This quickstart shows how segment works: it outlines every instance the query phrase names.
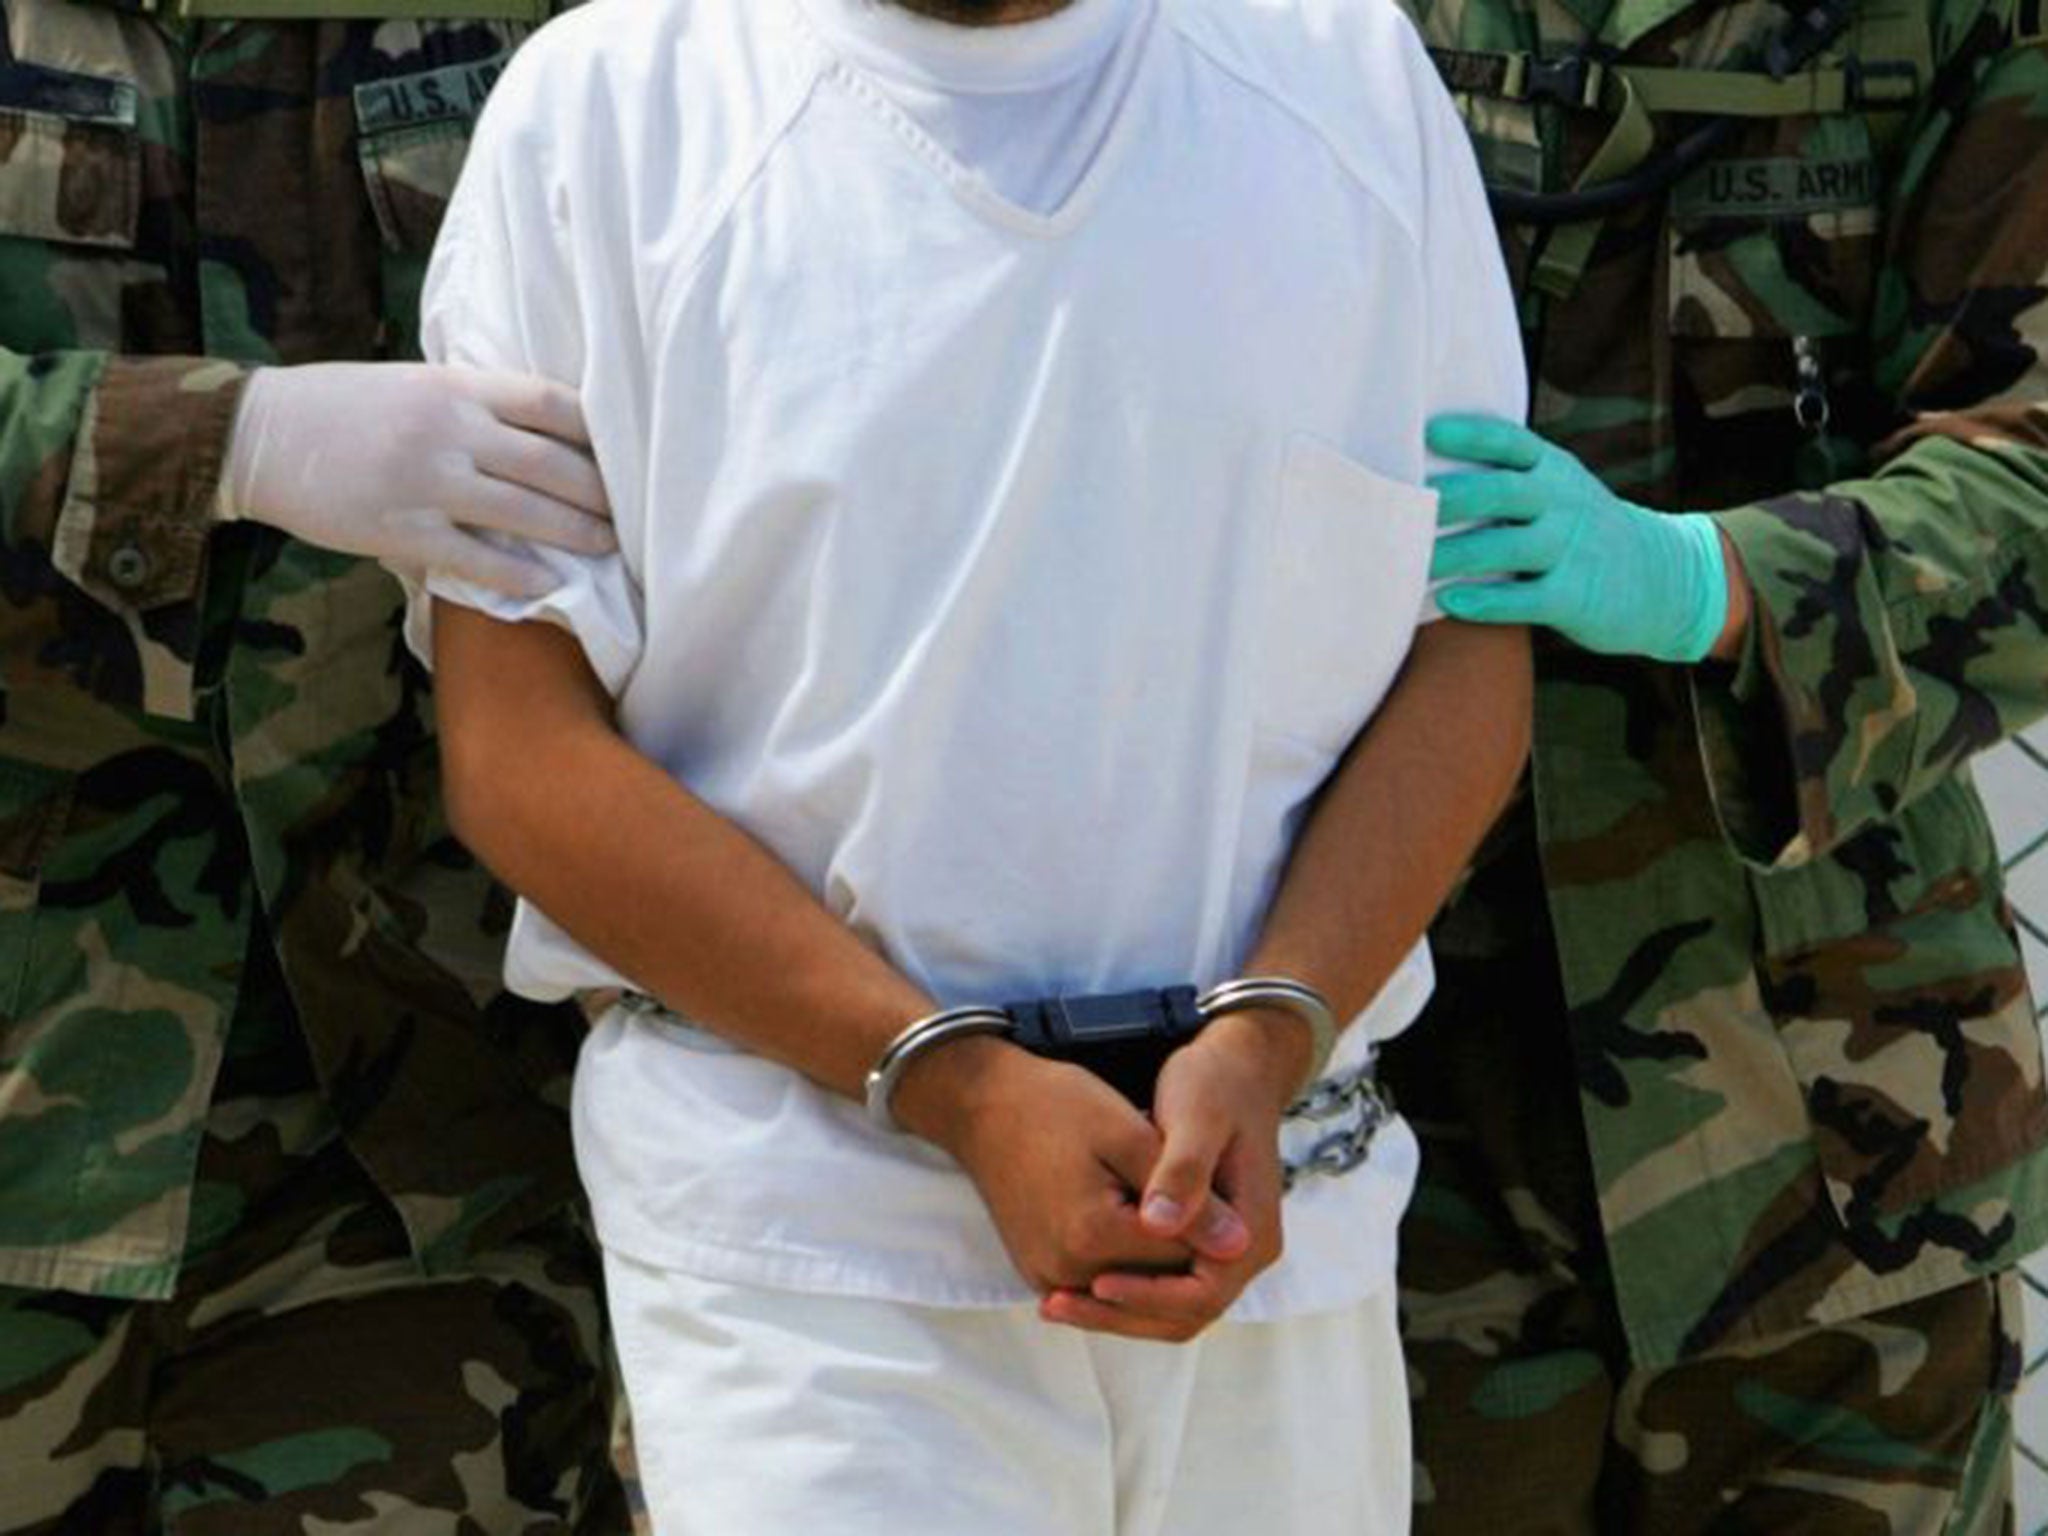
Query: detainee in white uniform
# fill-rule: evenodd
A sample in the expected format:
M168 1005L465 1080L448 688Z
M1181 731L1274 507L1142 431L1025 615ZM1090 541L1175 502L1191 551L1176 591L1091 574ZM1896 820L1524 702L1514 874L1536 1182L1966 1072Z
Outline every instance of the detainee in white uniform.
M1446 408L1523 414L1517 327L1468 145L1417 41L1388 0L1076 0L1045 19L973 28L868 0L597 0L544 29L509 68L482 119L425 290L425 336L436 359L539 372L578 384L619 528L615 558L538 552L562 585L528 603L449 583L434 592L507 621L545 620L573 633L632 747L775 855L818 902L941 1005L1217 981L1241 972L1308 805L1392 687L1430 606L1423 421ZM1045 1322L975 1184L936 1146L870 1125L858 1104L702 1023L615 1005L588 1038L574 1086L577 1151L603 1243L647 1494L660 1532L1013 1533L1400 1532L1409 1499L1405 1393L1392 1312L1395 1228L1415 1173L1414 1141L1396 1118L1348 1175L1304 1178L1283 1202L1286 1249L1194 1343L1169 1346ZM509 950L509 982L527 996L654 990L521 901ZM1419 942L1345 1031L1329 1071L1353 1065L1416 1016L1432 980ZM1296 1155L1319 1128L1289 1124Z

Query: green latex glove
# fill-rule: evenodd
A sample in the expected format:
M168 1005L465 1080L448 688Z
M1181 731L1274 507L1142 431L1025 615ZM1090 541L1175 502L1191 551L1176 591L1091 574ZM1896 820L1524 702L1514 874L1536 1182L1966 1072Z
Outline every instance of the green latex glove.
M1686 664L1707 657L1728 619L1727 575L1720 533L1708 515L1657 513L1618 498L1571 454L1521 426L1499 418L1446 414L1430 421L1425 438L1432 453L1486 467L1436 475L1428 482L1440 499L1432 580L1455 582L1437 594L1443 612L1467 622L1546 625L1588 650Z

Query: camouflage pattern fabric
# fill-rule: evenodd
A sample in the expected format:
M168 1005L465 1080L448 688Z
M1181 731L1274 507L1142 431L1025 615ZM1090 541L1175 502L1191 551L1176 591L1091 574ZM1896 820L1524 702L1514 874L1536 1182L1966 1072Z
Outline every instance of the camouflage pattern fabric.
M1540 1029L1573 1058L1594 1189L1632 1356L1645 1365L1871 1312L2007 1267L2048 1236L2048 1114L2040 1042L1987 823L1966 760L2048 709L2048 61L2038 7L1999 0L1865 0L1847 42L1865 79L1899 52L1915 87L1909 109L1755 117L1672 192L1607 219L1581 282L1560 302L1530 284L1542 236L1511 227L1505 245L1525 298L1536 426L1634 497L1664 507L1717 509L1757 591L1752 653L1739 669L1663 667L1541 645L1532 789L1509 835L1536 838L1562 989L1524 996L1495 1029ZM1445 0L1417 8L1428 41L1467 50L1590 47L1624 62L1753 70L1790 15L1778 5L1618 0L1609 9L1554 0ZM1484 163L1567 185L1607 131L1601 112L1464 96ZM1446 943L1481 948L1530 923L1529 912L1452 911ZM1667 139L1697 119L1662 119Z
M2018 1271L1973 1280L1849 1320L1706 1350L1675 1364L1644 1366L1632 1360L1593 1189L1572 1061L1550 1030L1488 1028L1486 1018L1526 1016L1526 1000L1558 989L1552 934L1541 918L1508 941L1438 955L1444 1020L1390 1047L1404 1112L1426 1145L1429 1175L1403 1227L1403 1338L1414 1391L1417 1536L1592 1536L1596 1533L1926 1536L2008 1536L2012 1529L2010 1399L2020 1372ZM1480 878L1487 906L1541 911L1541 882L1532 844L1501 851Z
M528 0L506 0L506 19L384 20L185 20L143 0L0 0L0 954L0 1286L0 1525L262 1531L256 1506L328 1530L485 1531L625 1529L604 1452L595 1273L580 1234L564 1104L581 1019L505 995L499 970L510 902L446 831L427 680L402 647L400 588L374 565L317 551L255 524L212 525L225 440L249 364L413 357L419 278L474 115L507 55L531 29ZM220 1064L284 1040L306 1063L302 1083L224 1099Z
M1398 1095L1431 1092L1418 1063L1433 1045L1508 1068L1525 1042L1568 1066L1576 1195L1532 1198L1530 1170L1493 1170L1509 1225L1584 1234L1615 1322L1609 1381L1861 1322L2005 1270L2048 1237L2048 1109L2039 1036L1988 825L1968 777L1968 759L2048 708L2048 49L2033 0L1862 0L1849 33L1818 61L1863 94L1759 111L1669 191L1606 217L1575 285L1548 283L1545 261L1574 236L1504 226L1534 376L1532 423L1645 505L1718 511L1758 597L1743 664L1683 669L1594 656L1542 638L1531 782L1486 858L1537 861L1529 882L1478 876L1437 929L1447 965L1491 967L1497 985L1445 989L1391 1072ZM1657 0L1411 0L1427 42L1466 54L1593 54L1606 63L1758 75L1792 8ZM1457 96L1490 181L1530 191L1569 187L1610 132L1611 113L1477 88ZM1475 1275L1453 1245L1416 1242L1403 1255L1404 1302L1418 1342L1456 1331L1477 1352L1517 1353L1519 1303L1469 1321L1477 1293L1518 1289L1516 1274ZM1416 1222L1473 1222L1451 1173L1488 1118L1517 1113L1471 1071L1434 1094ZM1447 1414L1421 1423L1421 1457L1441 1491L1448 1468L1472 1477L1484 1426ZM1700 124L1683 113L1653 119L1665 146ZM1562 1456L1561 1440L1528 1435L1527 1453Z
M562 1104L580 1023L503 994L498 968L509 904L444 827L427 680L403 652L399 586L375 565L317 551L254 524L213 528L211 503L246 364L412 355L416 286L471 119L525 23L502 21L166 22L125 4L0 0L0 645L0 1282L144 1298L170 1294L185 1241L199 1131L253 935L270 945L348 1146L398 1208L422 1261L442 1268L560 1209L575 1191Z
M238 1023L200 1149L191 1240L177 1297L164 1303L0 1287L0 1499L0 1530L12 1536L293 1536L397 1531L448 1536L624 1536L629 1520L609 1454L613 1394L599 1302L599 1255L576 1214L565 1212L490 1250L473 1253L458 1273L424 1283L394 1210L346 1152L294 1029Z

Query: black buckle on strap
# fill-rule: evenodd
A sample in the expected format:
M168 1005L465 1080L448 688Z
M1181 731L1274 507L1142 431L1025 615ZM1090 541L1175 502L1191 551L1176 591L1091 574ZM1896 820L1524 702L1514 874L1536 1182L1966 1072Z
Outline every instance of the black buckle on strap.
M1157 1075L1167 1057L1201 1030L1205 1022L1196 1007L1196 990L1189 985L1162 989L1071 997L1058 996L1006 1005L1005 1010L1016 1023L1012 1041L1038 1055L1079 1065L1103 1078L1142 1108L1150 1108Z
M1852 109L1903 109L1912 105L1919 96L1918 72L1914 64L1907 62L1866 63L1852 53L1842 61L1846 78L1845 103Z
M1597 88L1592 85L1596 61L1583 54L1568 54L1552 59L1531 58L1527 61L1522 91L1523 99L1531 101L1549 101L1566 107L1589 108L1597 103L1587 98L1590 87L1597 97Z

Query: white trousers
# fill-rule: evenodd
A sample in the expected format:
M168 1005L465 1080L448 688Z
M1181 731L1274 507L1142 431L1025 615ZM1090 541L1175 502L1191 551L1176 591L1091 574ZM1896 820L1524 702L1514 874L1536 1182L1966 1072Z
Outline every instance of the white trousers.
M1391 1288L1358 1307L1275 1322L1217 1325L1188 1346L1130 1341L1043 1324L1031 1309L958 1310L737 1286L654 1269L607 1251L609 1297L634 1425L635 1449L656 1536L1403 1536L1409 1525L1410 1453L1406 1393Z

